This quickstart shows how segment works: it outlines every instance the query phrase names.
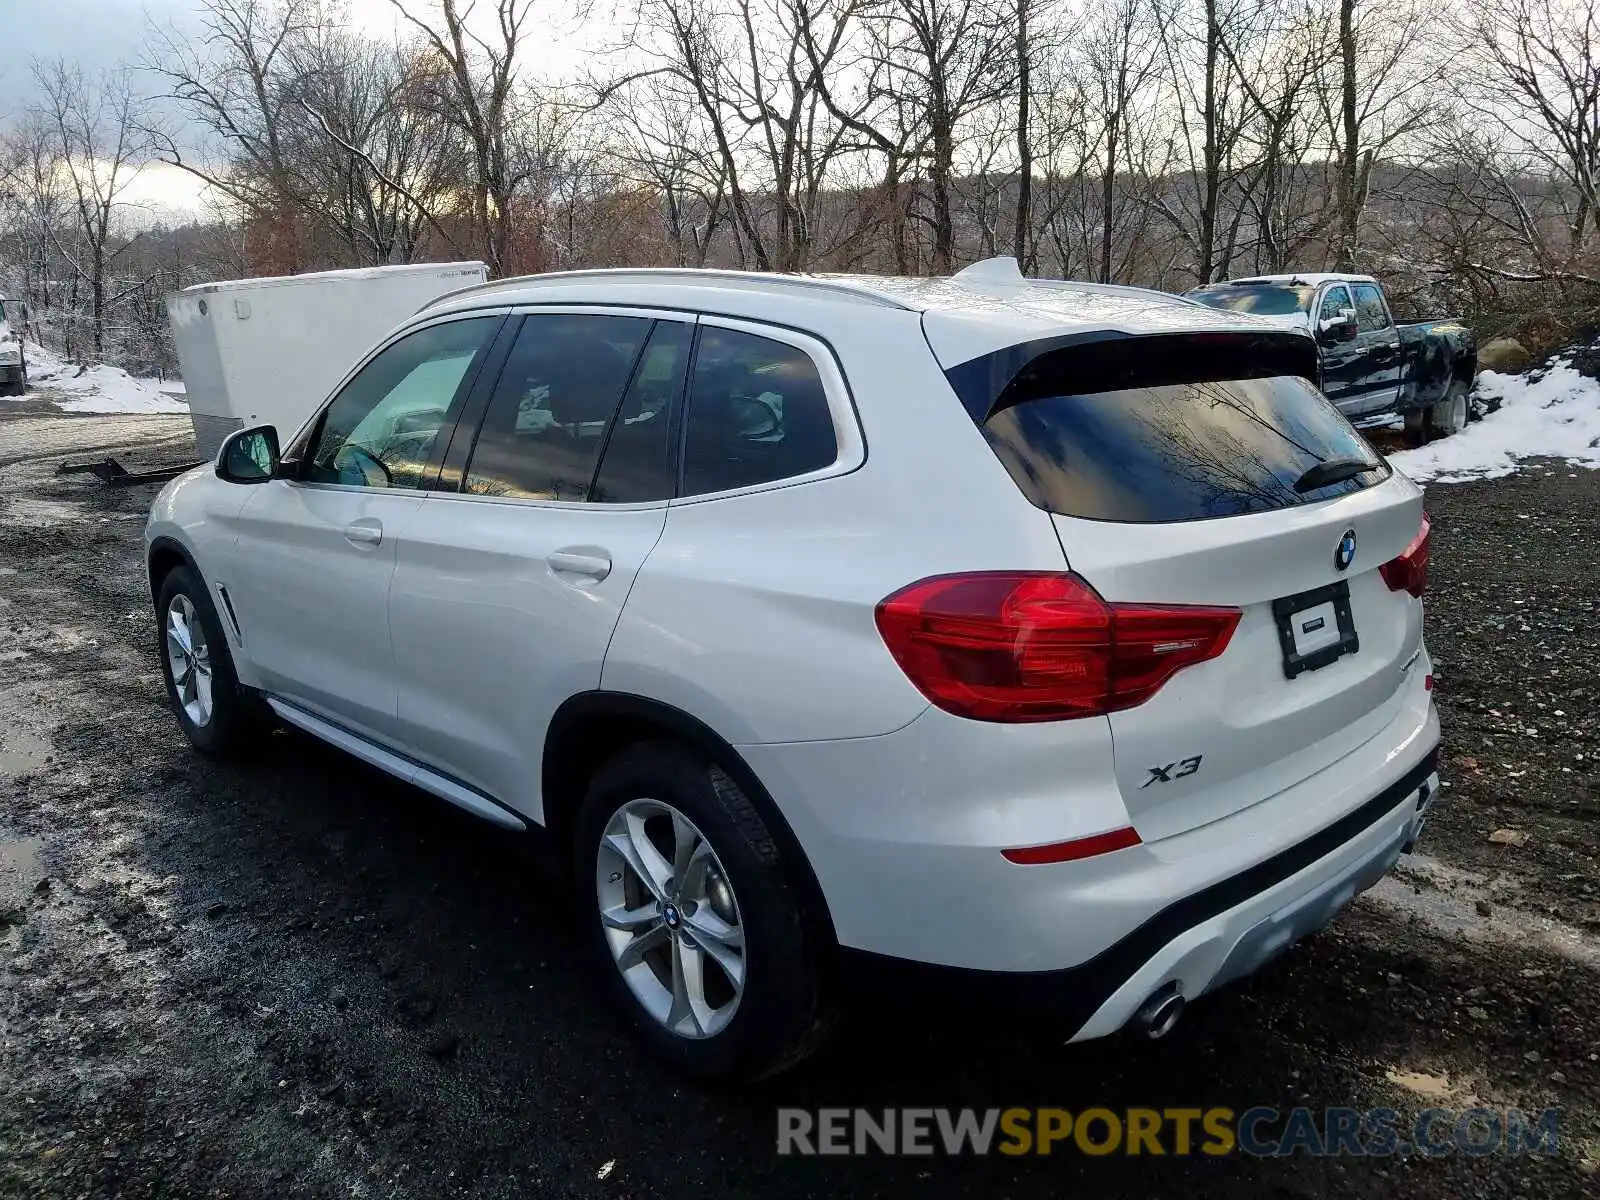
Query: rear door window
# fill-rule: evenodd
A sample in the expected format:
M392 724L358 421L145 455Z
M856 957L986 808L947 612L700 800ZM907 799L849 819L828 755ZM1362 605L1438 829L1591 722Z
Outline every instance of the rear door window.
M581 314L534 314L525 318L490 400L466 470L463 490L469 494L506 498L581 501L588 499L603 445L652 326L652 320L637 317Z
M605 445L590 499L602 503L637 503L671 499L675 490L675 453L671 433L691 343L692 328L688 323L662 320L655 325Z
M701 495L787 479L827 467L838 458L838 444L825 389L815 363L804 350L781 341L740 330L703 325L691 377L684 444L683 496Z
M1157 351L1144 339L1128 339L1110 347L1090 346L1040 355L1027 364L986 406L970 393L962 396L993 450L1024 494L1038 507L1067 516L1128 523L1168 523L1262 512L1328 499L1387 479L1391 469L1318 389L1302 376L1277 373L1289 360L1259 352L1217 353L1213 343ZM1336 459L1356 459L1372 465L1349 478L1302 491L1309 468ZM977 360L947 372L959 394L990 372ZM1173 377L1186 367L1201 378L1191 381ZM1229 378L1254 369L1263 370L1262 377Z
M1380 291L1376 286L1369 284L1357 284L1354 289L1359 328L1362 333L1382 330L1390 324L1388 313Z

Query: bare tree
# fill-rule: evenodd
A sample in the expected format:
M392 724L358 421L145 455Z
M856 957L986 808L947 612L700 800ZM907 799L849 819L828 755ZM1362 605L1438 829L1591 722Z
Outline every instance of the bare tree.
M1430 111L1429 90L1436 76L1414 51L1420 43L1423 10L1411 0L1338 0L1331 36L1337 49L1329 58L1330 68L1318 78L1318 96L1330 130L1338 219L1333 249L1334 268L1349 271L1358 264L1360 224L1369 198L1374 166L1426 123Z
M57 241L57 246L89 287L91 349L97 359L104 353L106 311L129 293L108 294L108 274L126 247L112 244L125 192L138 173L145 149L138 103L127 71L112 71L96 79L87 79L80 70L59 60L53 63L35 63L33 73L42 98L39 111L56 137L57 162L76 221L77 244L75 253Z
M468 22L475 6L474 1L439 0L435 20L423 20L413 0L389 0L402 17L415 29L440 65L434 94L437 110L465 139L470 152L470 216L474 242L493 275L503 274L507 268L507 249L518 213L519 191L532 165L516 153L519 56L534 0L494 0L492 35L479 35L479 22Z
M1561 213L1565 237L1553 244L1532 212L1532 199L1500 169L1491 192L1508 204L1531 262L1524 267L1552 277L1575 272L1600 215L1600 5L1594 0L1483 0L1457 15L1453 53L1465 67L1460 103L1478 128L1497 131L1500 153L1477 155L1480 164L1498 159L1520 175L1546 178L1560 185L1555 194L1570 196L1574 202ZM1494 271L1493 264L1479 263L1479 270Z

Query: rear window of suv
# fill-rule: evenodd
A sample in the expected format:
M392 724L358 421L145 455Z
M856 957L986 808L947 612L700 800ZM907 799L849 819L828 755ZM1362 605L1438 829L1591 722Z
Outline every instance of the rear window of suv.
M1130 523L1168 523L1257 513L1320 501L1375 485L1391 474L1388 465L1306 377L1303 340L1201 335L1127 339L1050 349L1028 358L1020 346L952 369L946 373L1001 462L1030 501L1049 512L1081 518ZM1352 459L1371 464L1368 469L1319 487L1307 472L1322 463ZM988 386L1011 374L986 400Z

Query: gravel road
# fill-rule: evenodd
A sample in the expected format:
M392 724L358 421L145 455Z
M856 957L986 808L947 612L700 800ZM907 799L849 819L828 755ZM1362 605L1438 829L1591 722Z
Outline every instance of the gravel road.
M183 419L65 417L31 404L0 409L0 1195L23 1197L753 1196L768 1200L820 1195L1384 1197L1593 1197L1600 1188L1600 735L1594 714L1600 693L1600 477L1555 464L1500 481L1431 488L1436 529L1429 617L1452 784L1418 854L1337 922L1257 977L1197 1004L1168 1040L1059 1046L1043 1035L950 1022L918 996L894 1012L857 1011L822 1056L750 1093L725 1095L684 1084L634 1052L578 977L559 902L512 839L298 735L279 733L260 762L224 768L189 754L164 703L138 549L152 487L112 490L85 476L55 476L56 460L123 444L168 451L182 443ZM787 1159L774 1154L776 1106L1392 1106L1404 1111L1477 1105L1563 1108L1558 1158L1313 1158Z

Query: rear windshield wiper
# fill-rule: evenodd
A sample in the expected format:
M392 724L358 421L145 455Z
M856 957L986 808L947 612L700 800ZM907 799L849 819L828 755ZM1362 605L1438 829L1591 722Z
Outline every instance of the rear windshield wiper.
M1355 457L1339 457L1319 462L1304 472L1293 484L1296 493L1304 493L1349 479L1378 467L1378 463Z

